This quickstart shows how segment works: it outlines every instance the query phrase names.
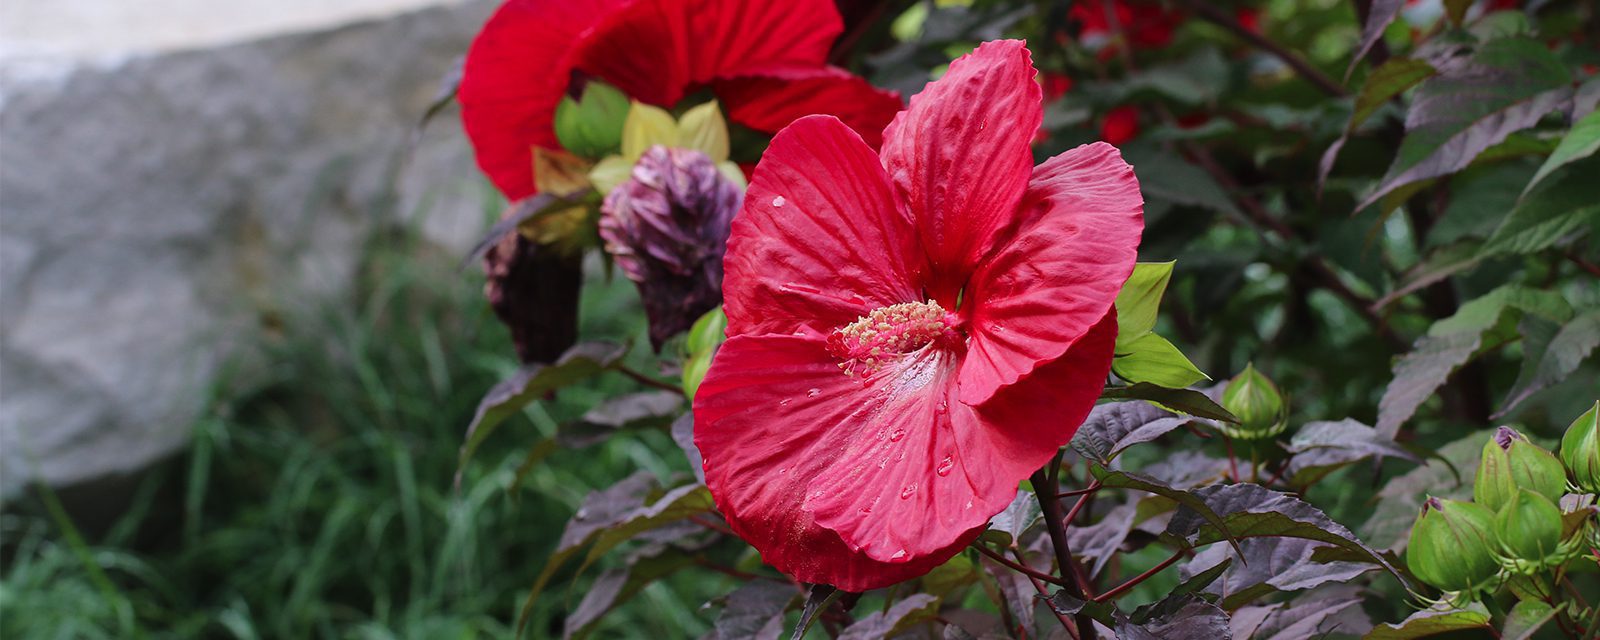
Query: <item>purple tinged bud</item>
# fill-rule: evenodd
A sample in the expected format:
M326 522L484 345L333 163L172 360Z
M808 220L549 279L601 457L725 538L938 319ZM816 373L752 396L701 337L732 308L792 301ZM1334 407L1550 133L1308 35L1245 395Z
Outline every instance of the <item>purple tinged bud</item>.
M743 191L720 172L710 158L699 151L658 146L648 149L633 168L631 178L611 192L602 205L598 232L622 272L637 284L650 324L650 337L656 349L671 336L688 329L694 321L721 303L722 261L732 220L742 203Z
M524 363L553 362L576 342L578 326L578 306L582 277L581 256L562 252L550 245L539 245L515 231L503 236L485 255L483 261L486 278L484 293L496 315L509 328L518 358Z

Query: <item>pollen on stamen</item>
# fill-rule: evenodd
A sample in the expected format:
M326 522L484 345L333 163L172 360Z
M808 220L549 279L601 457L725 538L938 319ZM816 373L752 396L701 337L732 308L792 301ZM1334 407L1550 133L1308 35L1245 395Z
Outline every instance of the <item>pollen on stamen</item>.
M831 355L839 359L838 367L848 376L866 376L881 368L895 356L914 352L942 339L954 339L959 337L943 307L934 301L903 303L879 308L836 330L828 337L827 347Z

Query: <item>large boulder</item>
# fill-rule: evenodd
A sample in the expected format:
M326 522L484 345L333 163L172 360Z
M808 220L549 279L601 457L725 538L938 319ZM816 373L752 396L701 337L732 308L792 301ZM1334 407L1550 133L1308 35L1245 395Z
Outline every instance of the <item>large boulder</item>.
M416 122L494 4L482 1L419 10L375 20L217 47L89 62L41 71L36 59L0 70L0 303L0 496L10 496L31 480L68 485L140 468L182 446L223 365L248 359L262 332L285 305L324 303L348 290L363 242L375 225L413 223L451 250L464 251L485 227L484 207L493 194L478 176L452 113L439 120L407 155Z

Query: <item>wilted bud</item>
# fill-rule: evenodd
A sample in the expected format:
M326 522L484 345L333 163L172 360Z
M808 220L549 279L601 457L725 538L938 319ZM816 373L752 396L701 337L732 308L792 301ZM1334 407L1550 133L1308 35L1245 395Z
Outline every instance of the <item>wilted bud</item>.
M1493 514L1487 509L1474 503L1436 498L1428 498L1411 532L1406 553L1407 564L1416 576L1428 584L1444 591L1463 591L1481 586L1498 572L1499 567L1492 552L1492 530Z
M683 366L682 377L682 387L686 396L692 400L709 367L717 349L726 339L725 332L727 324L726 317L720 306L707 313L694 323L686 337L684 349L687 355Z
M1548 451L1531 442L1523 435L1508 427L1500 427L1484 447L1474 486L1474 501L1497 512L1513 498L1519 489L1529 489L1553 502L1558 500L1565 492L1565 473L1559 460Z
M563 253L550 246L540 245L517 232L507 234L485 254L483 263L486 274L485 295L498 318L509 328L517 355L522 362L552 362L576 342L578 307L582 276L580 256Z
M556 107L553 124L557 138L566 150L585 158L597 158L616 151L620 147L623 125L630 108L630 99L619 90L597 80L579 78L574 81L580 93L579 99L565 95Z
M1501 561L1508 569L1520 574L1530 574L1559 563L1565 554L1561 552L1563 528L1562 514L1556 503L1531 490L1520 489L1494 518L1494 531Z
M657 146L646 151L632 170L631 178L611 192L604 201L598 229L607 249L627 277L637 283L650 324L650 337L656 349L671 336L687 329L694 320L721 304L722 262L731 222L742 201L742 190L721 174L707 155L697 151Z
M1240 419L1239 425L1224 425L1222 429L1229 437L1249 440L1271 438L1283 432L1287 424L1287 408L1279 391L1272 381L1253 368L1253 364L1247 364L1247 368L1232 379L1223 393L1222 405Z
M1596 402L1590 409L1571 424L1562 438L1560 450L1560 457L1571 479L1573 485L1585 493L1600 494L1600 423L1600 402Z

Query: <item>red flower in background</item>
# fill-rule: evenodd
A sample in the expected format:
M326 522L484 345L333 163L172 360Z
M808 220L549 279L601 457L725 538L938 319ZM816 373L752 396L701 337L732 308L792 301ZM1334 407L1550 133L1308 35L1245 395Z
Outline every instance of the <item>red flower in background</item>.
M1105 60L1117 54L1119 30L1134 49L1153 49L1168 46L1181 15L1168 11L1158 4L1136 0L1111 0L1112 10L1108 16L1104 0L1077 0L1069 10L1068 18L1080 25L1079 38L1086 46L1097 50L1098 57Z
M824 62L829 49L842 28L838 12L830 0L789 0L762 2L739 0L509 0L491 17L468 51L459 96L465 128L474 146L480 168L508 198L515 200L535 193L531 147L561 148L552 128L553 113L575 75L597 77L642 102L669 108L691 92L707 87L721 100L730 120L761 131L774 132L799 116L817 113L834 114L872 139L903 105L896 94L875 89L862 79Z
M1113 145L1122 145L1137 136L1139 131L1138 121L1140 116L1137 108L1131 105L1123 105L1111 109L1105 116L1102 122L1100 137L1103 141Z
M775 567L803 580L862 592L920 575L960 551L1014 498L1018 484L1067 442L1102 391L1117 329L1111 304L1133 266L1142 229L1142 201L1135 176L1113 147L1100 143L1075 148L1034 168L1029 143L1041 121L1041 92L1024 42L989 42L951 64L945 77L928 85L886 129L881 154L837 118L804 117L777 134L757 169L727 246L724 290L729 335L695 397L695 441L703 455L706 481L729 524Z

